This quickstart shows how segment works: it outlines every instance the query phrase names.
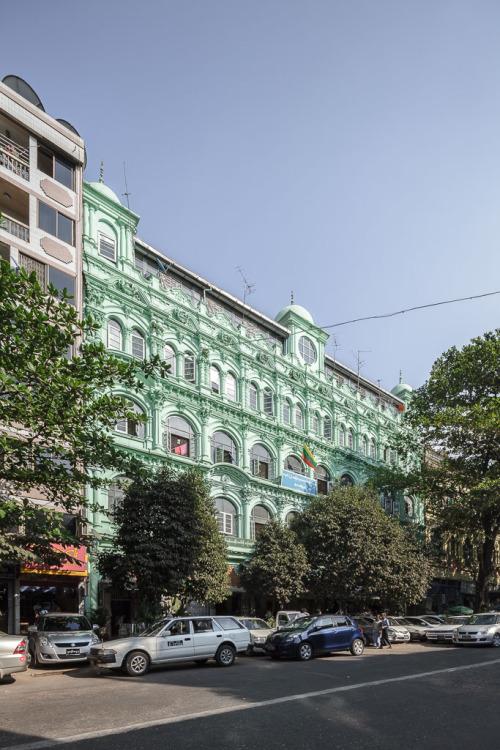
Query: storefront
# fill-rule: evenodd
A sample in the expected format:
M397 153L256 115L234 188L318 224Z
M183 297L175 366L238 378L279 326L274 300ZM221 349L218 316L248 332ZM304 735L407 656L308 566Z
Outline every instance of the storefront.
M13 633L17 632L16 625L19 621L19 580L17 575L15 566L6 565L0 567L0 632L9 633Z

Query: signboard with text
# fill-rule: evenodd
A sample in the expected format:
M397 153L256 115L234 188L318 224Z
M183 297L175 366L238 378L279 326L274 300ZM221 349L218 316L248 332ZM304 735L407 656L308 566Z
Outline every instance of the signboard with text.
M309 478L294 472L286 470L283 470L281 485L288 488L301 492L313 495L317 495L317 480Z
M80 576L84 577L88 576L87 563L88 559L87 548L84 546L65 546L58 544L52 544L53 548L57 551L63 551L70 555L69 559L57 566L44 567L44 564L27 564L21 568L21 573L35 573L47 575L63 575Z

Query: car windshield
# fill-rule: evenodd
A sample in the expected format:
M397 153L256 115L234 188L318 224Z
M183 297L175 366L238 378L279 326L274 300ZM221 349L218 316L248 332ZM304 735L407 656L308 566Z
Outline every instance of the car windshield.
M301 617L297 619L292 622L287 623L287 625L280 630L302 630L306 628L314 622L317 618L313 616L307 617Z
M264 629L269 630L269 626L264 620L257 618L248 618L240 621L247 629L252 630Z
M145 637L154 636L158 635L168 622L171 622L171 620L163 619L163 620L155 622L139 634L139 637Z
M445 623L443 624L450 625L459 625L468 623L469 619L470 618L462 617L452 617L448 619L447 619Z
M414 624L404 618L400 617L401 618L391 618L393 622L399 625L407 627L408 626L412 627L413 625Z
M436 625L438 625L443 624L441 619L437 617L427 616L426 615L425 620L431 624Z
M40 618L40 622L37 629L44 632L67 632L88 631L92 629L90 623L86 617L81 615L69 615L67 616L53 616Z
M467 624L472 625L493 625L497 623L497 618L495 615L487 614L482 614L478 615L474 615L470 617Z

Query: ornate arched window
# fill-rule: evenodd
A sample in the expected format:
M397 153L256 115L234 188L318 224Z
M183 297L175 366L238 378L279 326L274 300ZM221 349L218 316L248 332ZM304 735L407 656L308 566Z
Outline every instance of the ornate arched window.
M272 415L274 412L274 396L272 390L268 388L265 388L263 394L263 408L265 413Z
M176 374L176 354L174 349L169 345L167 344L164 346L163 359L166 364L170 366L169 374L175 376Z
M220 394L220 371L216 366L212 365L210 368L210 386L213 393Z
M235 376L231 373L227 373L225 380L225 393L228 398L233 401L236 401L237 389L237 385Z
M319 465L315 471L315 477L317 481L317 485L318 493L324 495L328 494L329 488L329 483L331 479L330 473L328 471L324 466Z
M145 435L145 422L136 422L125 417L117 421L115 429L130 436L144 439ZM128 410L142 415L145 414L144 410L133 401Z
M348 433L347 437L348 439L348 448L352 450L354 449L354 434L352 430L349 430Z
M303 427L303 414L302 410L300 406L296 406L295 409L295 425L300 429L304 428Z
M362 438L362 452L364 456L367 456L368 448L368 441L365 435Z
M271 520L271 516L269 512L265 507L261 505L257 505L252 509L251 520L251 538L256 539L262 530Z
M342 424L339 428L339 445L341 446L345 446L345 429L343 425Z
M348 474L346 473L342 475L340 479L340 483L342 487L347 487L354 486L354 482L353 478Z
M217 511L217 519L220 533L224 535L233 536L237 536L236 510L233 504L228 500L224 498L216 498L215 503Z
M137 330L133 328L131 335L131 342L132 356L137 359L144 359L145 355L145 340L142 334Z
M312 425L313 432L317 435L319 434L319 417L317 413L313 414Z
M294 472L299 474L303 474L304 468L302 463L296 456L290 455L285 458L284 467L286 470Z
M212 461L215 463L226 463L237 464L237 452L236 445L230 436L223 432L217 432L213 434L211 445Z
M294 519L296 518L297 514L295 511L292 511L288 512L285 518L285 525L289 528L291 525Z
M184 418L177 416L171 416L166 421L164 435L164 446L166 451L185 457L195 457L195 434L190 424Z
M287 424L290 424L291 416L290 404L288 400L285 400L283 404L283 422Z
M108 320L107 333L107 348L109 349L121 351L123 346L122 328L118 322L113 319Z
M273 463L271 455L267 449L262 444L257 444L252 447L251 454L251 471L254 476L256 476L267 479L273 479L273 474L272 467Z
M374 440L370 441L370 458L375 459L376 457L376 444Z
M184 356L184 378L188 381L194 383L196 380L196 358L194 354L190 353L186 353Z
M107 506L108 516L112 519L114 519L116 509L122 505L123 499L127 486L131 481L126 477L120 476L122 477L116 477L113 482L108 488L108 508Z
M251 383L249 389L249 405L251 409L256 410L258 409L258 390L254 383Z
M325 417L323 427L323 435L325 439L331 439L332 435L332 421L330 417Z

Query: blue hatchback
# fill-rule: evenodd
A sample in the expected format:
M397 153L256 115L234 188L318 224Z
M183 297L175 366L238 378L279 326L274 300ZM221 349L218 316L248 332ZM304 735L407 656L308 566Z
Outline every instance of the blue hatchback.
M350 650L351 654L358 656L364 652L364 638L362 630L350 617L343 615L319 615L300 618L292 622L268 637L265 647L266 653L274 659L283 656L294 657L304 661L310 660L313 656L334 651Z

